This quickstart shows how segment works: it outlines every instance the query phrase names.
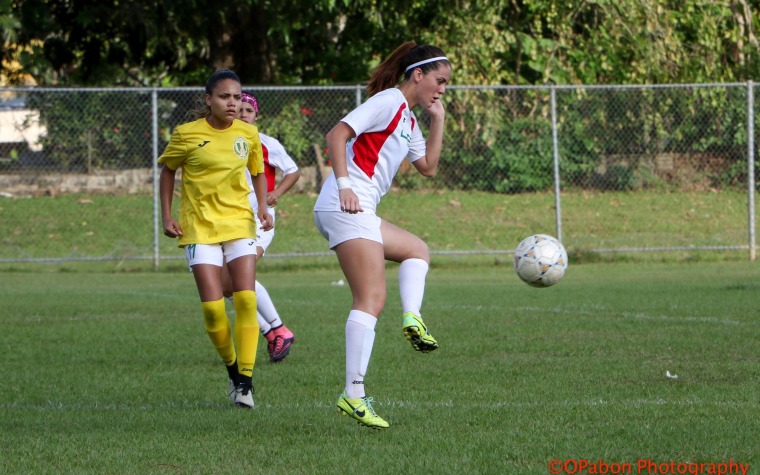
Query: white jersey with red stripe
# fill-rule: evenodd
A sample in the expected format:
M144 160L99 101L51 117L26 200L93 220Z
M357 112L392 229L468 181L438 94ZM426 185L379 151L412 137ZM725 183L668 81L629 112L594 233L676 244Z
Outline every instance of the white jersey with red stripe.
M259 133L260 140L262 145L265 175L267 179L267 192L271 192L276 187L276 170L280 170L283 176L296 172L299 168L294 161L288 154L280 142L276 139L265 134ZM249 195L249 200L255 216L258 211L258 204L254 190L250 172L246 172L246 178L250 187L251 191ZM267 206L267 208L273 219L275 215L275 208Z
M356 136L346 144L346 157L349 177L352 189L356 194L365 213L374 214L382 196L389 191L394 177L405 158L413 162L426 155L426 144L415 115L411 110L402 92L395 87L383 91L373 96L341 120L352 128ZM314 211L340 211L340 205L337 184L333 173L325 181L314 207Z

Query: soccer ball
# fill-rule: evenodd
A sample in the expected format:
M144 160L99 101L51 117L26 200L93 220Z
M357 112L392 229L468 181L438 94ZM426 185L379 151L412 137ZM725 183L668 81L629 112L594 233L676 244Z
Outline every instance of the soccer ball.
M525 238L518 246L514 254L514 267L519 278L530 285L536 287L547 287L556 284L564 275L568 265L568 259L566 251L562 244L554 237L544 234L537 234Z

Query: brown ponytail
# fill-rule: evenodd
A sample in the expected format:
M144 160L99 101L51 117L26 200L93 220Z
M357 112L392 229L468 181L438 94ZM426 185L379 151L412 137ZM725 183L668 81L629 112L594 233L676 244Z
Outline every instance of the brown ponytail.
M376 68L371 77L367 88L368 94L370 97L384 90L398 85L402 78L405 80L411 76L413 70L405 71L408 66L423 60L432 58L445 56L445 53L439 48L429 45L417 45L413 40L402 44L393 52ZM447 60L442 60L420 65L419 68L425 73L431 70L437 70L440 63Z

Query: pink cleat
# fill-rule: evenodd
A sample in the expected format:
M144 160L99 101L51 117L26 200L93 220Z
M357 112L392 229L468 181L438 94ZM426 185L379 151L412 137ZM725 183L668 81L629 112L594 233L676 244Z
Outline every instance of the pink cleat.
M270 352L270 361L275 362L282 361L289 353L291 345L295 342L294 334L284 325L270 331L268 335L273 333L272 348Z

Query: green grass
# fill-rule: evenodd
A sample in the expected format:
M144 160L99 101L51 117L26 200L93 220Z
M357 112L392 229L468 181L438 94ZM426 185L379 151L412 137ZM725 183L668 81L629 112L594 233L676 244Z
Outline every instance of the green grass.
M518 281L509 266L487 264L434 267L429 276L425 307L426 320L442 348L431 354L416 354L402 337L394 266L389 266L389 300L378 324L375 347L366 381L377 411L392 427L383 433L365 429L333 411L343 383L344 326L351 299L348 287L330 285L342 277L334 262L317 269L268 270L259 274L298 340L291 354L281 365L268 364L262 344L254 375L258 408L249 412L231 406L226 397L226 374L204 331L196 292L190 273L0 272L3 332L0 371L0 473L321 473L486 473L545 473L550 459L584 459L633 464L647 458L660 462L725 462L760 463L756 440L760 430L760 324L758 267L748 262L571 264L565 279L550 289L534 289ZM678 379L666 379L666 370L678 375Z
M595 193L571 191L562 193L563 239L572 259L648 259L652 256L679 260L701 258L746 258L747 250L701 253L696 251L662 254L591 255L590 250L644 247L746 246L748 237L747 195L742 189L711 192L671 193L654 191ZM147 269L152 265L153 245L153 212L151 196L63 195L59 196L0 200L0 259L39 258L111 258L110 269ZM556 234L554 195L545 193L507 195L458 191L394 191L383 200L379 210L381 216L414 232L426 240L433 251L484 251L513 249L525 236L535 233ZM289 194L278 211L278 233L268 252L273 254L326 252L326 243L314 226L312 211L315 194ZM168 266L182 267L182 255L174 241L161 235L159 239L160 254ZM130 261L136 258L148 258L144 261Z

